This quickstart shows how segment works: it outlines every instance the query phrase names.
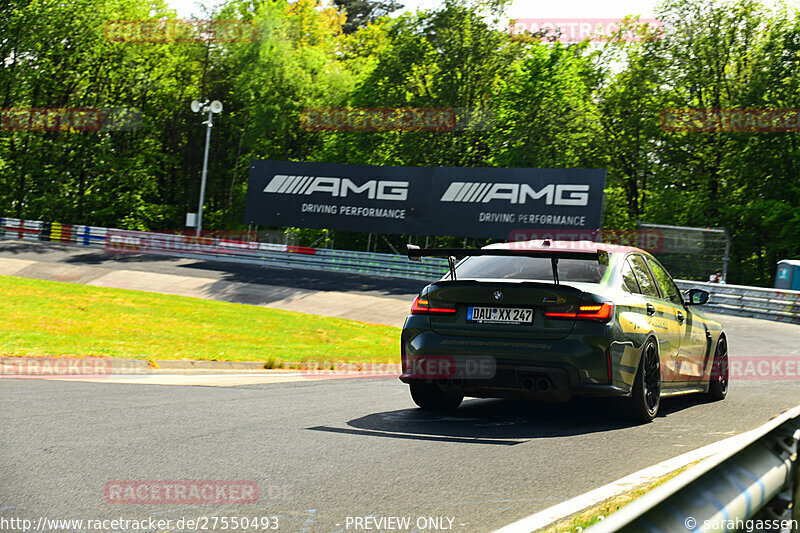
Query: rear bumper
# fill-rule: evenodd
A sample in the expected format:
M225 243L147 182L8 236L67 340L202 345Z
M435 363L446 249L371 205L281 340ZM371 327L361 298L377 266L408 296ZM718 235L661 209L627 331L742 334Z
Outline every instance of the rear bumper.
M608 376L608 349L611 343L603 332L596 330L555 340L495 339L441 335L424 328L409 327L415 321L409 319L403 332L403 372L400 378L403 383L427 383L437 385L447 392L470 397L493 398L520 398L545 401L565 401L574 396L599 397L621 397L630 395L630 387L624 383L612 382Z
M458 372L451 376L441 375L430 377L413 372L411 363L408 369L404 367L404 372L400 378L404 383L423 382L436 384L447 390L460 393L466 396L483 397L512 397L521 395L553 400L567 400L572 394L573 384L577 382L577 370L566 367L533 365L525 365L514 363L496 364L493 376L478 376L474 377ZM448 359L455 360L458 365L467 359L456 356Z
M630 394L629 389L614 384L588 383L581 382L577 368L516 364L498 365L496 375L491 378L473 378L456 375L449 377L442 376L430 378L404 372L400 377L401 381L408 384L415 383L426 383L438 385L445 391L470 397L489 398L519 398L546 401L566 401L574 396L597 397L624 397Z

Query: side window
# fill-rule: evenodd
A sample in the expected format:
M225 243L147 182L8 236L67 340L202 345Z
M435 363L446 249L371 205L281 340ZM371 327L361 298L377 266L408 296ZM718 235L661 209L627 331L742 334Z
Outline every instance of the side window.
M642 257L637 255L634 255L629 258L634 274L643 295L660 298L659 292L655 282Z
M657 262L647 257L647 262L651 269L661 290L665 297L674 303L678 304L682 303L679 290L670 276L662 266Z
M621 274L624 288L629 292L635 294L640 294L641 291L631 266L629 260L626 259L622 267Z

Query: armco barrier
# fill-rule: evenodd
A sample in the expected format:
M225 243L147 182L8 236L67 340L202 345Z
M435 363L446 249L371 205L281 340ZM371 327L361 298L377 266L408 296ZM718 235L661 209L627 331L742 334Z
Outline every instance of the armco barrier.
M800 405L779 416L761 427L749 432L744 440L733 449L713 456L667 482L588 529L585 533L632 532L630 533L693 531L797 531L800 518L800 485L798 481L798 442L800 438Z
M402 255L302 247L280 244L262 243L183 235L122 230L91 226L70 226L9 218L0 218L0 238L40 241L67 242L87 246L104 247L108 252L159 254L191 258L253 263L278 267L341 272L431 281L439 278L447 272L447 261L441 258L426 258L421 262L412 262ZM800 291L792 291L676 280L680 289L700 288L711 292L711 301L704 308L711 312L759 318L800 324Z
M675 280L681 289L699 288L711 292L710 302L703 307L711 312L794 323L800 325L800 291L781 290L734 285L707 283L682 280Z
M439 258L430 258L421 263L409 261L406 256L388 254L315 248L204 237L113 229L91 226L66 226L56 223L48 223L10 218L0 218L0 238L30 241L51 241L103 248L112 253L137 253L166 255L190 258L252 263L287 268L331 271L411 279L426 281L439 278L447 272L447 261Z
M164 234L110 229L107 234L106 249L112 252L161 254L192 258L200 258L253 263L281 267L331 271L425 280L435 279L442 276L447 270L447 264L445 260L427 261L422 264L410 262L405 256L284 245L187 236L176 234Z

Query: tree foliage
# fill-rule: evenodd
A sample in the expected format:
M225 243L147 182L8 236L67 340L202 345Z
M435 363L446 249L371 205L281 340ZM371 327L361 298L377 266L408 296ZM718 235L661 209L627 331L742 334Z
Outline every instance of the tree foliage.
M332 8L318 0L230 0L210 16L252 23L259 31L241 42L116 42L107 38L108 21L176 18L162 0L9 0L0 7L0 108L91 107L134 107L145 116L141 129L130 131L0 131L0 215L140 229L180 229L185 212L196 211L205 128L187 104L195 98L220 99L226 107L215 119L212 137L205 228L241 228L249 161L259 158L396 165L608 168L605 225L616 228L634 227L637 220L691 226L725 226L733 237L730 281L770 285L778 259L800 256L800 136L797 132L671 131L662 125L662 111L672 108L800 108L800 16L797 8L768 8L753 0L664 0L658 8L663 30L640 29L634 18L608 42L568 44L533 38L512 38L505 29L504 0L445 0L439 9L387 17L399 7L397 1L337 0ZM448 132L316 132L300 127L303 109L321 107L441 107L481 113L481 120ZM367 234L336 234L336 246L364 246ZM641 40L625 39L624 28L638 28ZM409 236L393 236L388 239L397 248ZM322 232L305 231L310 242Z
M395 0L334 0L334 4L346 13L346 21L343 25L343 29L345 33L352 33L374 22L379 18L403 8L402 4Z

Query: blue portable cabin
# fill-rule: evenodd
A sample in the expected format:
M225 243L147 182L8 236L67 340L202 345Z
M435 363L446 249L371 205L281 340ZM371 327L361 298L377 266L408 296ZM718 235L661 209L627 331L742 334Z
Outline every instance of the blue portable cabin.
M775 288L781 289L800 290L800 260L780 260L778 264L775 283Z

